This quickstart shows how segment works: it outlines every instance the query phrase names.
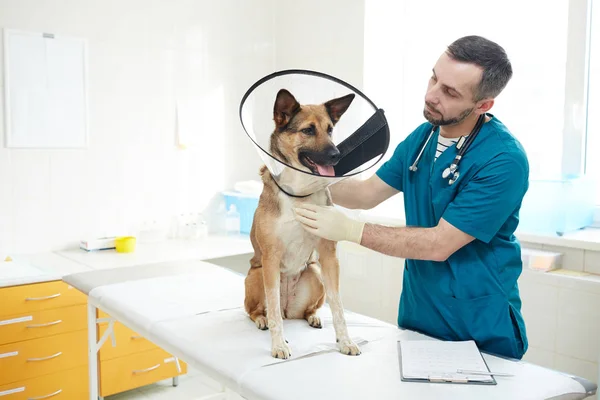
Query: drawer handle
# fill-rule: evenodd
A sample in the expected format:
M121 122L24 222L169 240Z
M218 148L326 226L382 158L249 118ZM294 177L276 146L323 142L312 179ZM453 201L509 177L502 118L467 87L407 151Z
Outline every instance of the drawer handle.
M27 359L28 362L41 361L43 361L55 358L61 355L62 353L63 352L59 352L50 356L39 358L31 358Z
M29 297L24 300L28 301L38 301L51 299L59 297L61 294L62 293L59 293L48 296L40 297L34 298L36 297Z
M57 395L61 393L62 391L62 389L60 389L55 392L44 396L36 397L32 398L28 398L28 400L40 400L49 398Z
M36 328L45 327L49 326L56 325L62 322L62 320L56 320L56 321L40 324L34 324L26 326L26 328Z
M131 338L132 340L143 339L144 339L143 336L136 335L132 335Z
M132 373L134 374L138 374L142 373L149 372L156 369L160 367L160 363L156 365L155 366L140 370L133 370Z

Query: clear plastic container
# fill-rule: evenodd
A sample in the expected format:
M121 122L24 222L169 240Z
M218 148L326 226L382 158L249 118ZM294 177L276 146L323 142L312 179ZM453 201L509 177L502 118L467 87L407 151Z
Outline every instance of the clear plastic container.
M240 224L241 226L240 218L240 214L237 210L235 205L231 204L226 214L225 219L225 227L227 235L240 235Z
M230 209L234 205L236 210L240 215L240 233L245 234L250 234L255 212L257 208L259 200L259 195L241 193L233 191L223 192L226 209Z
M209 231L207 222L204 217L203 214L199 213L196 215L195 222L196 226L195 231L195 237L199 239L204 238L207 236Z
M559 179L532 179L529 183L529 188L524 198L520 213L520 219L518 230L525 233L554 234L561 236L566 233L587 227L592 224L595 205L595 181L585 176L575 177L569 176Z

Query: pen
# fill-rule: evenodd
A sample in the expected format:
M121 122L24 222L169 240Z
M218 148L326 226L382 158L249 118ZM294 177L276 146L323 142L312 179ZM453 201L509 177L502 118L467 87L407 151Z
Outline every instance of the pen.
M474 371L458 369L457 372L458 373L469 375L483 375L494 376L511 377L515 375L509 373L491 372Z

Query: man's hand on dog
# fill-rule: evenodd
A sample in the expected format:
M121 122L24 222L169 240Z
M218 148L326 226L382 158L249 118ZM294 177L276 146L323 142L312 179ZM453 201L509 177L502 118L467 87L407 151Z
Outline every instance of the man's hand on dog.
M361 244L363 229L365 223L353 219L348 217L344 213L332 206L324 207L306 203L294 208L297 222L300 222L305 230L315 235L325 239L337 242L342 241L349 241Z

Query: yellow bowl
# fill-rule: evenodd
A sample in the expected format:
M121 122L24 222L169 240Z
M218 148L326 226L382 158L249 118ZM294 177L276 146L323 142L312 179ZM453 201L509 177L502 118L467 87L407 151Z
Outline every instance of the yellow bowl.
M115 239L115 243L116 251L120 253L130 253L134 251L135 249L136 242L136 238L132 236L127 236L123 237L118 237Z

